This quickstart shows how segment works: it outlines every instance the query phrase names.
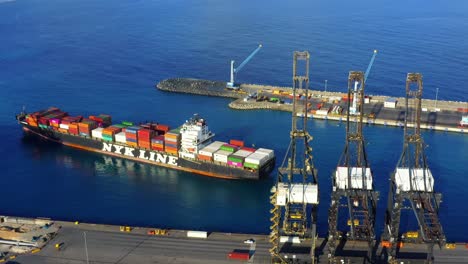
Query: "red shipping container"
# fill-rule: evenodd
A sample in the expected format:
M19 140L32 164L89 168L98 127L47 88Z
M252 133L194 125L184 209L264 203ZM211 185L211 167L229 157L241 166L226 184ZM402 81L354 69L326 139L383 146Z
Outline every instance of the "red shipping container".
M96 121L100 123L102 123L105 121L101 118L96 116L89 116L89 119L92 120Z
M251 152L255 152L256 150L257 149L247 147L243 147L240 149Z
M231 139L229 143L229 144L240 147L244 147L244 143L243 141Z
M138 130L138 138L141 139L147 139L145 140L149 141L152 135L153 130L143 128L143 129Z
M157 125L156 126L156 130L159 130L165 132L169 131L169 128L171 128L167 125L159 124Z
M228 254L228 258L230 259L243 260L249 260L250 256L251 255L247 252L239 252L233 251Z

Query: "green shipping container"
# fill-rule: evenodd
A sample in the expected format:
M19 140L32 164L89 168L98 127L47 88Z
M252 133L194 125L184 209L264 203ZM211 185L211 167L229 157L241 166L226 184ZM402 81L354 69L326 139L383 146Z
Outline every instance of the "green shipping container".
M176 128L169 131L168 133L176 134L180 134L180 129L182 128L178 127L180 128Z
M246 163L248 162L244 163L244 166L245 168L258 169L258 165L250 163Z
M233 153L235 150L233 147L227 146L221 146L220 149L226 151Z
M228 159L228 161L230 161L238 163L243 163L244 161L244 159L240 157L234 156L229 156Z
M132 126L135 124L132 122L124 121L123 120L122 125L128 126Z

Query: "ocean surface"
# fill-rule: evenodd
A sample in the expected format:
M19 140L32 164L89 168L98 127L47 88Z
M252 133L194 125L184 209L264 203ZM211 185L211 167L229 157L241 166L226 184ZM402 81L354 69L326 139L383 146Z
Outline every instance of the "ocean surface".
M195 113L203 115L219 140L242 139L249 144L275 149L279 165L289 143L290 113L267 111L235 111L228 108L228 99L166 93L156 90L154 85L165 78L188 77L228 81L230 60L236 60L237 65L261 42L264 47L237 76L237 82L289 86L292 82L292 52L298 49L311 52L310 76L312 89L323 89L327 79L329 91L346 91L348 70L365 70L375 48L379 51L366 85L367 93L402 96L407 72L421 72L424 77L424 97L433 99L438 87L440 100L467 101L468 65L468 2L462 0L444 1L331 1L202 0L198 1L88 0L17 0L0 2L0 146L1 187L0 214L72 220L89 222L215 231L269 233L269 194L275 181L276 171L269 178L255 182L220 180L169 170L42 143L24 137L13 116L25 107L28 112L55 105L72 114L111 114L116 122L154 120L177 127ZM467 241L468 136L460 134L426 131L423 134L429 163L436 180L435 188L444 195L440 215L448 240ZM314 162L319 171L320 187L319 234L326 234L332 172L344 147L344 125L336 122L310 121ZM388 180L402 150L402 129L366 126L364 132L376 187L379 191L377 232L383 231L383 216L387 199ZM402 231L414 229L414 215L410 211L402 216Z

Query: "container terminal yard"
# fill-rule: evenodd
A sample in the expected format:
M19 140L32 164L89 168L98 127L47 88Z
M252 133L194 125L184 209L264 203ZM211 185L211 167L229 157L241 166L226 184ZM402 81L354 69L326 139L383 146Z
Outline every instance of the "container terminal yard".
M380 197L378 190L374 189L373 177L365 146L363 131L366 116L365 73L351 70L348 77L348 90L345 108L346 140L343 153L332 176L332 191L319 187L317 170L314 164L311 145L313 140L307 128L310 105L300 98L309 98L309 52L296 52L293 57L293 81L291 109L292 117L289 147L278 170L275 184L271 189L270 234L238 234L203 231L172 230L147 227L116 226L9 217L1 217L1 262L20 263L468 263L468 244L448 242L438 215L442 197L438 190L424 152L425 146L421 133L423 114L423 88L422 75L418 73L407 73L405 95L401 122L404 129L403 150L394 172L390 176L388 197ZM327 213L317 212L321 193L330 193L332 198L327 216L328 222L327 237L318 238L317 219ZM386 199L384 231L380 237L376 236L376 202L380 199ZM401 214L404 209L414 213L414 218L406 219L417 224L417 230L401 233ZM209 83L209 81L180 80L192 84ZM221 89L222 93L240 93L236 91ZM299 67L305 67L305 71L298 71Z
M161 81L155 86L159 89L164 91L233 98L237 99L229 104L230 108L242 110L266 109L292 112L292 88L249 84L240 84L236 90L226 87L226 82L184 78L175 78ZM421 128L462 133L468 133L468 102L440 101L422 99ZM365 123L371 124L402 127L404 120L404 97L374 96L365 97L364 114ZM349 99L345 93L311 90L307 99L302 101L308 105L308 118L331 120L343 122L346 116L346 103ZM304 92L299 92L299 97L303 96Z
M32 263L42 264L49 263L66 263L70 264L89 263L175 263L271 263L269 236L256 234L210 233L201 231L171 230L152 228L116 226L84 223L10 217L1 217L5 220L0 224L2 241L0 262L7 263L19 263L23 264ZM465 244L457 243L446 246L443 250L435 249L434 254L437 263L465 263L468 256L468 249ZM349 242L339 245L337 251L347 263L361 263L367 247L366 243L358 242ZM406 243L399 251L400 258L398 263L425 263L425 247L420 244ZM290 242L289 247L294 249L295 253L289 254L289 260L310 258L310 240L305 240L298 244ZM316 250L317 263L329 263L327 257L324 253L326 241L318 238ZM22 233L11 231L3 231L11 227L23 227ZM378 246L375 253L381 252L382 248ZM290 262L293 263L311 263L308 261ZM387 263L377 259L376 263ZM8 232L15 236L8 236ZM31 242L35 236L35 242Z
M258 52L263 46L259 45L238 67L234 69L234 61L231 61L230 76L230 81L228 82L183 78L176 78L164 80L156 84L157 88L164 91L233 98L237 99L229 104L230 108L242 110L259 109L269 109L293 112L293 91L292 87L281 87L247 84L238 84L234 81L236 75ZM335 92L327 92L326 83L324 91L312 90L306 94L304 90L298 89L294 96L299 99L298 103L307 105L298 115L303 115L306 111L309 118L342 121L346 117L347 111L346 106L348 101L352 101L351 111L356 111L357 87L354 87L354 92L350 94ZM468 133L468 102L438 101L436 93L436 100L422 99L421 128L425 129ZM363 108L365 123L392 126L403 127L405 111L404 97L397 98L387 96L365 95ZM363 77L365 82L370 73L377 53L375 49ZM414 109L408 108L410 114ZM350 120L356 122L356 117Z

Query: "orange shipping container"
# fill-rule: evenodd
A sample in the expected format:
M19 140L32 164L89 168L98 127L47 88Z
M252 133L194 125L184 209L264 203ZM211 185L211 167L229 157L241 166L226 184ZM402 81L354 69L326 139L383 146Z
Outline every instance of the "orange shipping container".
M126 144L133 147L138 147L138 144L136 142L126 141Z
M231 139L229 144L240 147L244 147L244 143L243 141Z
M198 158L199 160L212 161L212 157L204 155L200 155L199 153Z

